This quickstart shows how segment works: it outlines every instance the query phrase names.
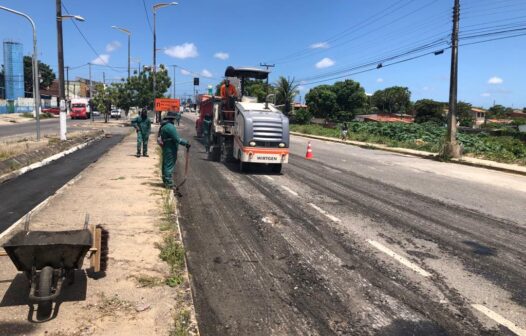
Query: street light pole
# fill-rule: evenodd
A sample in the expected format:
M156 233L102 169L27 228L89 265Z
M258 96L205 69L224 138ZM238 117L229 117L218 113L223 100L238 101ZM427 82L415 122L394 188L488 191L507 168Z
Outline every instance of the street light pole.
M62 27L62 20L69 18L75 19L80 21L84 21L83 17L71 15L62 15L62 9L61 0L56 0L56 9L57 31L57 41L58 63L59 91L60 120L60 140L67 140L66 134L67 132L67 126L66 121L67 115L67 109L65 99L64 70L63 40Z
M127 29L116 26L112 26L112 28L127 34L128 38L128 80L130 79L131 73L130 63L131 61L131 32Z
M37 141L40 141L40 109L39 74L38 64L37 43L36 27L34 21L27 15L21 12L19 12L3 6L0 6L0 9L10 12L14 14L19 15L27 19L30 23L32 27L33 35L33 54L32 58L33 68L33 93L35 109L36 129L36 133Z
M177 65L172 65L173 69L173 97L175 100L176 96L176 83L175 85L176 77L176 69Z
M444 152L448 157L458 158L461 156L460 147L457 141L457 101L458 79L458 40L459 30L460 8L460 0L455 0L454 8L452 37L451 52L452 50L451 61L450 90L449 99L448 127Z
M152 68L153 74L152 72L153 80L153 100L152 104L154 111L155 109L156 87L156 54L157 50L156 45L156 11L161 8L172 5L176 5L179 3L175 2L170 2L172 3L159 3L154 5L153 8L153 70ZM157 123L160 123L160 111L159 113L155 113L156 118L155 118Z

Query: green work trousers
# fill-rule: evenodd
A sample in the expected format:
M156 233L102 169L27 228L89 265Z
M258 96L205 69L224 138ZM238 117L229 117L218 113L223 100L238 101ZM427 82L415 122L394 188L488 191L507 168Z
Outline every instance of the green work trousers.
M177 151L177 147L171 146L163 146L162 153L162 179L165 187L169 188L173 188L174 185L173 178L174 169L176 164L178 149Z
M148 146L149 134L143 135L141 131L137 132L137 154L140 155L141 153L141 145L142 147L142 153L143 155L147 155L148 153Z

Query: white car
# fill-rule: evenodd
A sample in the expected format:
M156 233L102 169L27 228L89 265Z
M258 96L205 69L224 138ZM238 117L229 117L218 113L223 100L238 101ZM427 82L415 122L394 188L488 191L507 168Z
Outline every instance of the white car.
M111 118L120 119L121 117L121 111L117 109L113 109L115 110L111 110L110 115Z

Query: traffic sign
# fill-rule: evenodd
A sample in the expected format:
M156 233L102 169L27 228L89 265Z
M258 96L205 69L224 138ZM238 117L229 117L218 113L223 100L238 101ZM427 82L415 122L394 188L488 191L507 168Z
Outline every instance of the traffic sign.
M155 101L155 110L156 112L167 111L179 112L180 106L180 100L178 99L162 98L156 98Z

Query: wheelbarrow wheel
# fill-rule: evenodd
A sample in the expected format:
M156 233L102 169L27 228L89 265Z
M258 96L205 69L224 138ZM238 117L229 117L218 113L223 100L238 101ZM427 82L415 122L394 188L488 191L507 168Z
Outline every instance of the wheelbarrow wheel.
M39 278L39 297L51 296L51 289L53 281L53 276L54 270L51 266L46 266L41 270ZM44 319L48 318L51 314L52 308L52 301L43 301L38 303L38 308L37 315L39 319Z

